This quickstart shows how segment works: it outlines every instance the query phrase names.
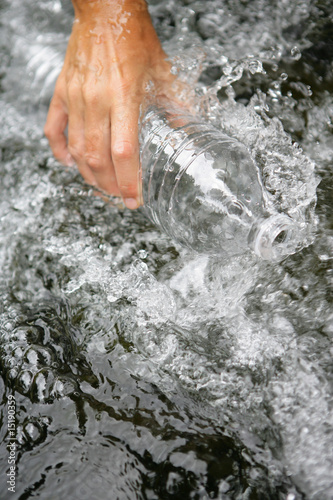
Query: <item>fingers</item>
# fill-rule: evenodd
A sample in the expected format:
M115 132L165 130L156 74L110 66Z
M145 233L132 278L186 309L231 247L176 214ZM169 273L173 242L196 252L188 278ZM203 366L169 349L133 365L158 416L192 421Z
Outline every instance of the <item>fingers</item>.
M55 93L51 102L44 131L54 155L59 161L68 166L72 166L76 163L79 171L87 183L97 186L108 193L117 196L121 195L126 206L131 209L136 209L141 203L139 176L139 148L138 135L139 103L115 105L111 106L96 99L94 90L84 92L78 81L73 80L67 89L65 99L58 89ZM68 145L65 132L68 123Z
M51 103L44 130L45 134L49 141L54 156L65 165L72 166L75 162L81 174L87 183L98 186L107 193L117 196L121 195L126 206L131 209L136 209L141 203L141 192L139 180L139 152L138 131L139 103L115 105L111 108L111 128L110 121L109 106L98 104L98 100L87 102L87 98L83 97L82 89L73 84L68 89L66 106L59 93L55 93ZM68 144L64 133L68 122Z
M100 188L108 193L119 196L120 194L113 164L111 157L111 130L108 106L99 105L96 101L95 103L86 104L85 113L84 148L85 148L84 157L85 165L93 175L96 182Z
M83 89L79 82L72 81L68 89L68 110L69 114L68 129L68 150L75 161L79 171L87 183L94 185L111 194L119 196L119 192L111 159L110 146L110 127L108 107L106 106L98 105L98 100L94 99L95 94L93 88L89 88Z
M50 146L55 157L62 163L68 166L74 166L74 161L69 152L66 139L65 132L68 120L68 116L64 102L58 94L55 94L51 102L46 122L44 128L44 132L49 141Z
M132 104L126 103L122 105L114 106L111 110L111 155L120 192L126 206L131 209L136 209L141 204L139 180L139 148L138 131L139 109L139 104L136 102Z
M94 185L98 184L97 183L93 173L85 161L85 141L84 104L83 104L81 87L78 82L73 81L68 88L68 94L67 98L68 102L68 113L69 117L68 122L68 149L77 166L79 171L87 183Z

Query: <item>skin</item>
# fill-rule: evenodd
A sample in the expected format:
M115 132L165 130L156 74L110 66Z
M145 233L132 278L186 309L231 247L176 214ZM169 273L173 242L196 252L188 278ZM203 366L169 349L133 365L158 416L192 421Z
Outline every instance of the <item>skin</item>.
M144 100L147 84L152 84L156 93L167 94L175 78L170 71L170 67L153 26L144 0L73 0L75 18L62 70L57 81L44 130L54 155L59 161L68 166L76 164L85 181L96 186L109 194L122 197L126 206L131 209L136 209L141 203L139 173L139 157L138 124L140 105ZM64 134L68 126L68 140Z

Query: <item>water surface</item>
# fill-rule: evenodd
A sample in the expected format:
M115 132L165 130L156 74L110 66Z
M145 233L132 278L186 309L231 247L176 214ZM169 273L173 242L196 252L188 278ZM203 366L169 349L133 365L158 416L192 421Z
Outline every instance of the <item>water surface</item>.
M331 305L333 241L331 167L333 158L332 39L332 13L329 2L300 0L294 2L206 0L150 1L150 10L157 30L180 75L194 87L198 112L246 144L262 173L267 193L267 208L286 212L298 219L304 230L303 249L276 265L261 261L251 254L229 260L194 255L177 246L150 224L141 211L119 210L95 196L75 171L62 168L52 157L42 131L52 89L62 63L73 15L68 0L25 2L1 2L0 173L0 274L1 498L90 499L304 499L330 500L333 496L333 471L332 363L333 313ZM8 403L10 394L16 399L16 493L8 492Z

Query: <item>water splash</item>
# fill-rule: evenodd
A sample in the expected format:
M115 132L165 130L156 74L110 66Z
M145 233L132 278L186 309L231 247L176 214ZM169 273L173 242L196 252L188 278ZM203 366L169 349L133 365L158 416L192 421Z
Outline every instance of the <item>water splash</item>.
M150 9L166 46L176 53L180 44L189 51L174 64L183 78L196 88L194 94L199 112L247 144L263 173L269 193L266 202L312 225L317 186L319 226L313 225L316 237L311 245L280 264L269 265L249 256L222 262L189 254L152 228L140 213L121 212L94 195L74 171L62 169L52 158L42 135L42 119L70 29L71 17L63 2L44 1L22 7L12 1L2 17L4 53L0 115L1 139L0 261L1 265L0 354L3 395L13 390L20 404L17 420L20 449L20 492L33 488L46 497L54 487L73 498L91 497L91 492L110 499L122 494L169 498L176 495L221 498L304 498L322 500L332 498L332 370L332 315L330 299L332 247L330 168L332 161L332 98L329 92L331 63L315 62L317 33L324 25L327 2L298 1L290 3L209 1L202 3L154 2ZM31 51L23 50L25 36L31 41ZM305 70L306 65L313 69L311 77ZM305 235L306 245L312 241L311 235ZM36 484L43 473L46 482ZM96 477L92 485L85 478Z

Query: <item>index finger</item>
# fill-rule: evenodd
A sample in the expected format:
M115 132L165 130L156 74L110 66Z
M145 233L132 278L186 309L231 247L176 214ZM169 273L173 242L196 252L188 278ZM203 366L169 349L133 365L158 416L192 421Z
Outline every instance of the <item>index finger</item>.
M73 166L74 162L68 150L66 137L64 133L68 122L68 113L62 100L58 95L54 95L51 101L46 121L44 128L44 132L49 142L51 148L54 155L59 161L68 166Z

